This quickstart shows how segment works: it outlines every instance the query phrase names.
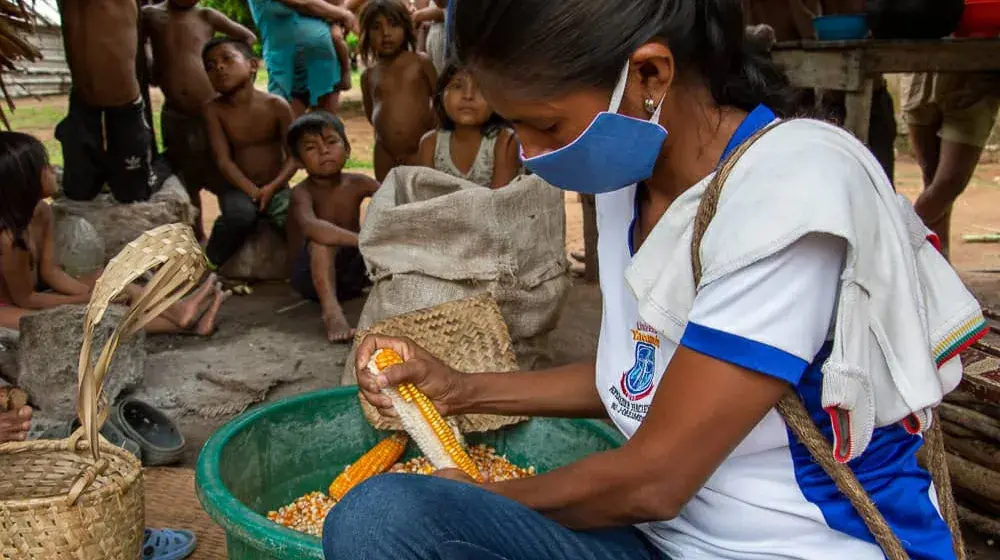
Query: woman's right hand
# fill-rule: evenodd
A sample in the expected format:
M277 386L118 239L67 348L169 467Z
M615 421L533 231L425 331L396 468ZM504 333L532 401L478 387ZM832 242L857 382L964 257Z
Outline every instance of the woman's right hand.
M467 405L465 395L465 386L468 376L458 372L443 363L411 340L406 338L397 338L378 335L368 335L360 344L356 353L355 371L359 387L366 400L378 409L382 415L393 417L397 416L388 397L380 393L383 387L393 387L403 383L412 383L430 399L442 416L455 414ZM403 364L386 368L376 378L368 371L368 363L373 353L379 348L387 348L396 351L404 360Z

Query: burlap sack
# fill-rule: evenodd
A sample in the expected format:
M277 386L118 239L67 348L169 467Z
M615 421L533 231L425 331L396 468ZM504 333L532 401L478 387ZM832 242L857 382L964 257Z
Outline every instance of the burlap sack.
M563 193L535 176L520 177L502 189L492 190L432 169L420 167L398 167L392 170L370 203L360 235L360 249L374 284L357 326L361 331L384 319L487 292L496 301L507 324L520 368L527 370L546 366L550 361L547 338L558 322L570 285L565 249L565 213ZM343 384L356 383L352 351L344 370Z

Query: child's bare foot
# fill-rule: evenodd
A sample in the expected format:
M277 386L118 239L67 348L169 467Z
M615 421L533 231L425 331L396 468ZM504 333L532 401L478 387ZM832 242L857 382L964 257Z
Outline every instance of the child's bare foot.
M179 302L177 307L178 314L176 323L183 329L188 329L194 324L205 311L208 301L208 297L213 293L213 289L217 283L217 274L211 273L202 285L191 295Z
M352 340L356 331L352 328L338 305L338 306L323 311L323 320L326 330L327 336L329 341L335 343L348 342Z
M25 406L17 411L0 412L0 443L19 441L24 441L27 437L31 422L32 410L29 406Z
M223 291L220 283L216 283L214 287L213 298L211 304L202 316L194 330L195 334L202 336L209 336L213 334L217 327L217 316L221 306L230 295L229 291Z

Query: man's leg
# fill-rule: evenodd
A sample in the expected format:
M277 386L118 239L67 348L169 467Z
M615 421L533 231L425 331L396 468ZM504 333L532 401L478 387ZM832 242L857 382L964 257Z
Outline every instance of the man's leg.
M258 215L258 208L245 193L228 185L219 196L220 214L213 227L205 252L212 267L217 268L222 267L241 247L249 235L255 231Z
M892 96L888 90L886 82L883 78L875 88L869 130L869 144L871 150L880 163L891 183L895 185L894 177L895 157L895 144L898 130Z
M323 319L329 342L346 342L352 340L355 332L346 319L337 297L337 286L335 270L336 255L340 249L309 241L308 246L312 282L321 306Z
M106 110L107 149L108 155L109 185L116 200L122 203L140 202L148 200L152 194L156 180L152 170L152 128L146 119L143 101L139 99L130 105Z
M953 204L964 191L972 177L995 123L998 106L993 80L990 76L966 75L960 76L942 75L937 78L935 92L935 101L942 110L942 123L938 131L939 149L933 174L924 173L931 178L925 185L925 189L915 204L915 209L926 225L939 236L943 254L948 258L950 245L950 217ZM918 157L930 159L934 157L933 151L929 150ZM921 138L918 142L929 142L929 138Z
M106 179L104 171L105 161L103 123L103 112L99 109L84 106L71 92L68 114L56 127L55 136L61 143L64 161L63 180L63 193L68 199L84 201L93 200L100 192Z
M323 533L323 548L326 559L350 558L356 560L380 559L409 560L439 559L448 560L480 559L529 560L562 558L578 560L653 560L666 559L633 527L585 532L571 530L518 503L473 485L424 475L389 474L375 477L353 489L327 516Z
M982 151L981 147L944 140L940 144L940 152L937 166L932 179L915 203L915 210L927 226L937 234L940 240L943 254L948 258L950 246L950 221L953 204L966 188L979 161Z

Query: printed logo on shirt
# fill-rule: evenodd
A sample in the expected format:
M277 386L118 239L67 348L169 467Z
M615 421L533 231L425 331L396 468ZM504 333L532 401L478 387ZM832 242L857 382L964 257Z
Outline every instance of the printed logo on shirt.
M620 387L624 396L631 401L642 400L651 394L653 389L656 363L656 351L660 345L660 341L655 329L639 322L636 329L631 330L634 343L634 362L631 368L624 372L621 378Z

